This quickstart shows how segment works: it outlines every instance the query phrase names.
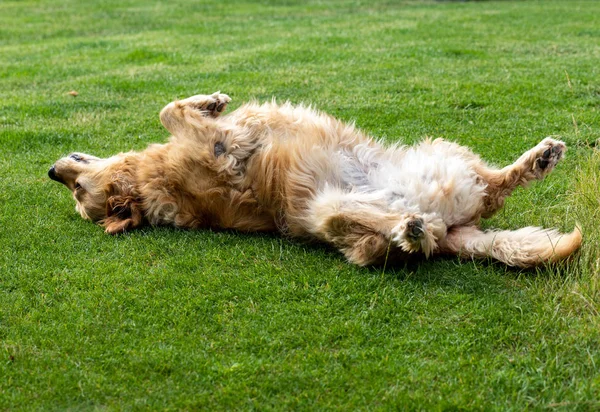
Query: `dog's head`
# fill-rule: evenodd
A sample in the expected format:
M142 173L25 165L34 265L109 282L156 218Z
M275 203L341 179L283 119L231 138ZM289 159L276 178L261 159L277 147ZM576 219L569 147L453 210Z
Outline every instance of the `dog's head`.
M132 157L127 154L123 154L104 159L81 153L73 153L68 156L60 159L47 171L50 178L63 184L71 191L76 202L76 209L82 217L99 223L104 226L107 233L116 234L140 226L143 221L143 214L141 210L139 198L135 190L134 173L134 163Z

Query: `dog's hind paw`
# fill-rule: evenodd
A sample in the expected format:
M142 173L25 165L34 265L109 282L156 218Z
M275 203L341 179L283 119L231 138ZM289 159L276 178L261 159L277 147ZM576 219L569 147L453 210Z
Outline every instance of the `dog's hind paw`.
M405 252L412 253L419 252L428 257L438 248L437 241L445 236L447 232L447 227L443 220L435 214L424 214L420 215L410 214L402 215L400 222L391 230L391 241Z
M193 108L193 109L201 111L204 115L216 118L224 111L231 99L228 95L218 92L216 92L211 95L196 95L181 101L181 103L185 104Z
M534 161L533 169L538 178L542 178L550 172L562 158L566 150L566 146L564 142L547 137L535 147L536 157Z
M424 223L422 219L417 217L409 217L397 225L392 230L392 235L391 240L397 245L407 252L415 252L420 251L421 241L425 235Z

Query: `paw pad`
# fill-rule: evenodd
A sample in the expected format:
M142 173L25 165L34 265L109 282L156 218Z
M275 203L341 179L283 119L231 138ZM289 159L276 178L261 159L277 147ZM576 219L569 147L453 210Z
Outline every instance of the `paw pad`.
M538 145L539 149L539 157L536 158L535 163L536 168L543 174L545 174L552 170L557 163L561 160L566 149L566 145L561 141L555 140L551 138L546 138Z
M206 115L212 117L218 117L222 111L226 108L227 104L231 101L231 98L225 94L219 93L221 92L217 92L210 95L201 95L193 96L183 101L188 104L196 110L202 111Z
M424 236L424 232L423 223L422 219L415 219L409 221L406 225L406 235L411 241L416 242L420 240Z

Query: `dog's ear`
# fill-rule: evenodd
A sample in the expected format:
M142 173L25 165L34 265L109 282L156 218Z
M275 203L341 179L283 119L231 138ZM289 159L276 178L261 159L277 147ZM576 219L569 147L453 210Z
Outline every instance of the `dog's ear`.
M139 227L143 222L143 217L139 203L136 199L131 196L114 195L108 198L107 203L107 218L103 220L101 224L105 227L105 232L111 234L121 233Z

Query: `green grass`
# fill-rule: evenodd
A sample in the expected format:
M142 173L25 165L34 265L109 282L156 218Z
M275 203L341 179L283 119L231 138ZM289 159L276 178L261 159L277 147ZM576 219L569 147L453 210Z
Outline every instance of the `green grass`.
M177 409L344 410L367 409L533 409L596 410L600 408L600 202L600 154L593 148L600 137L600 1L471 2L367 1L300 1L146 2L141 0L97 1L8 1L0 2L0 410ZM530 271L513 270L492 262L439 258L404 267L362 268L350 266L333 250L267 235L151 228L113 238L77 215L68 191L45 176L51 163L73 150L104 156L166 140L157 112L171 100L218 89L233 97L232 109L251 98L306 101L389 141L415 142L426 136L445 137L467 145L498 166L508 164L547 135L558 135L571 146L566 159L547 180L515 193L501 213L485 223L485 227L514 228L532 224L569 230L580 221L586 239L581 254L567 264Z

